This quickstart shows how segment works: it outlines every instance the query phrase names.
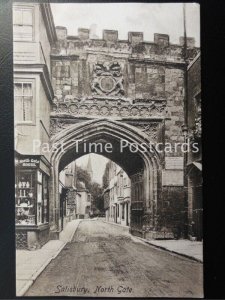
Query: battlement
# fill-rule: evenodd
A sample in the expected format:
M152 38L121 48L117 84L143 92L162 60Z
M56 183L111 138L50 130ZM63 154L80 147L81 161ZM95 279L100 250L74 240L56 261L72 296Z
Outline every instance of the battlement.
M102 39L94 39L96 40L108 43L113 43L126 42L132 45L133 46L143 43L150 43L158 45L160 47L167 47L171 45L169 35L165 34L157 33L154 34L154 41L144 41L144 33L142 32L128 32L127 40L119 40L118 37L118 31L116 30L112 30L104 29L102 33ZM90 30L86 28L78 28L78 34L75 36L71 36L67 34L67 28L62 26L57 26L56 29L57 36L59 41L71 40L75 40L84 41L95 40L91 38L90 37ZM190 48L195 48L195 39L192 37L187 37L187 47ZM184 37L180 37L178 46L183 46L184 44Z

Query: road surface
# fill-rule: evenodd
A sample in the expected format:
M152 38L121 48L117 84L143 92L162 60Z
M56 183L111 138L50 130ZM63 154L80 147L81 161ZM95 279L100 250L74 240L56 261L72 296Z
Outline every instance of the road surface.
M67 244L63 251L53 260L37 279L33 285L24 296L72 296L113 297L202 297L202 264L156 248L148 245L131 236L127 233L121 227L106 223L101 220L84 220L80 224L73 238L72 242Z

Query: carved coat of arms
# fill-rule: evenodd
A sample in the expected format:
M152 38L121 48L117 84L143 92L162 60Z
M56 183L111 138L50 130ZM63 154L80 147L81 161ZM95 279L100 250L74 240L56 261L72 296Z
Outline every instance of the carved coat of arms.
M121 67L119 63L117 62L112 62L108 63L106 62L104 63L97 63L94 65L93 74L91 85L92 94L94 95L105 96L103 95L110 96L119 96L124 95L123 78L121 71Z

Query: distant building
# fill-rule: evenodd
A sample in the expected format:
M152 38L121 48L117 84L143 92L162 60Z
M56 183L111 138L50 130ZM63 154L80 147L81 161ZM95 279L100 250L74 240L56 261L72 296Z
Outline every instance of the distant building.
M76 165L75 161L70 164L62 171L60 173L60 179L59 177L60 183L59 188L60 198L60 226L63 230L67 222L75 218L83 219L84 218L89 218L90 216L92 197L85 185L85 183L81 181L77 177L76 169Z
M79 182L79 186L77 190L77 193L78 195L76 199L76 217L79 219L89 218L90 216L91 211L92 195L91 195L86 187L84 182Z
M104 206L106 214L106 220L108 221L117 223L122 225L129 226L130 224L130 216L131 194L131 187L130 180L128 176L118 165L113 162L110 162L109 167L109 184L108 188L104 192Z
M59 225L62 230L65 227L66 223L72 220L76 217L76 200L78 196L77 194L76 183L76 166L75 162L72 162L71 164L67 166L64 170L60 172L59 177L60 183L59 187L60 199L60 214Z
M104 206L106 221L109 221L110 215L110 189L108 188L106 188L103 192Z

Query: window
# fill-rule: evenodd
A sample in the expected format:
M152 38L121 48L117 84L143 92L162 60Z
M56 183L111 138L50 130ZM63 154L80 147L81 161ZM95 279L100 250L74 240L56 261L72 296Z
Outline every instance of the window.
M31 122L33 118L32 114L33 94L33 90L32 83L30 82L24 83L26 82L16 82L15 84L14 82L14 87L15 107L15 118L17 122Z
M48 176L43 173L39 171L17 170L16 173L15 196L16 206L16 225L31 225L47 223L49 220L49 204L48 181Z
M13 34L14 40L21 41L33 41L33 15L32 8L19 7L15 7L13 11Z
M126 205L122 204L122 220L124 220L124 206Z
M37 222L38 224L42 223L42 173L39 171L37 171Z
M47 175L43 174L43 200L42 217L42 221L43 223L47 223L49 221L48 208L49 203L48 188L48 179Z
M195 104L195 108L196 114L197 116L201 115L201 92L199 92L194 98Z
M120 187L119 195L122 196L123 196L123 174L120 174L120 182L119 185L120 183L119 189Z
M15 190L15 194L16 206L15 204L16 212L16 224L21 225L31 225L35 224L35 194L36 196L35 189L35 172L23 171L18 172L18 170L16 174Z

